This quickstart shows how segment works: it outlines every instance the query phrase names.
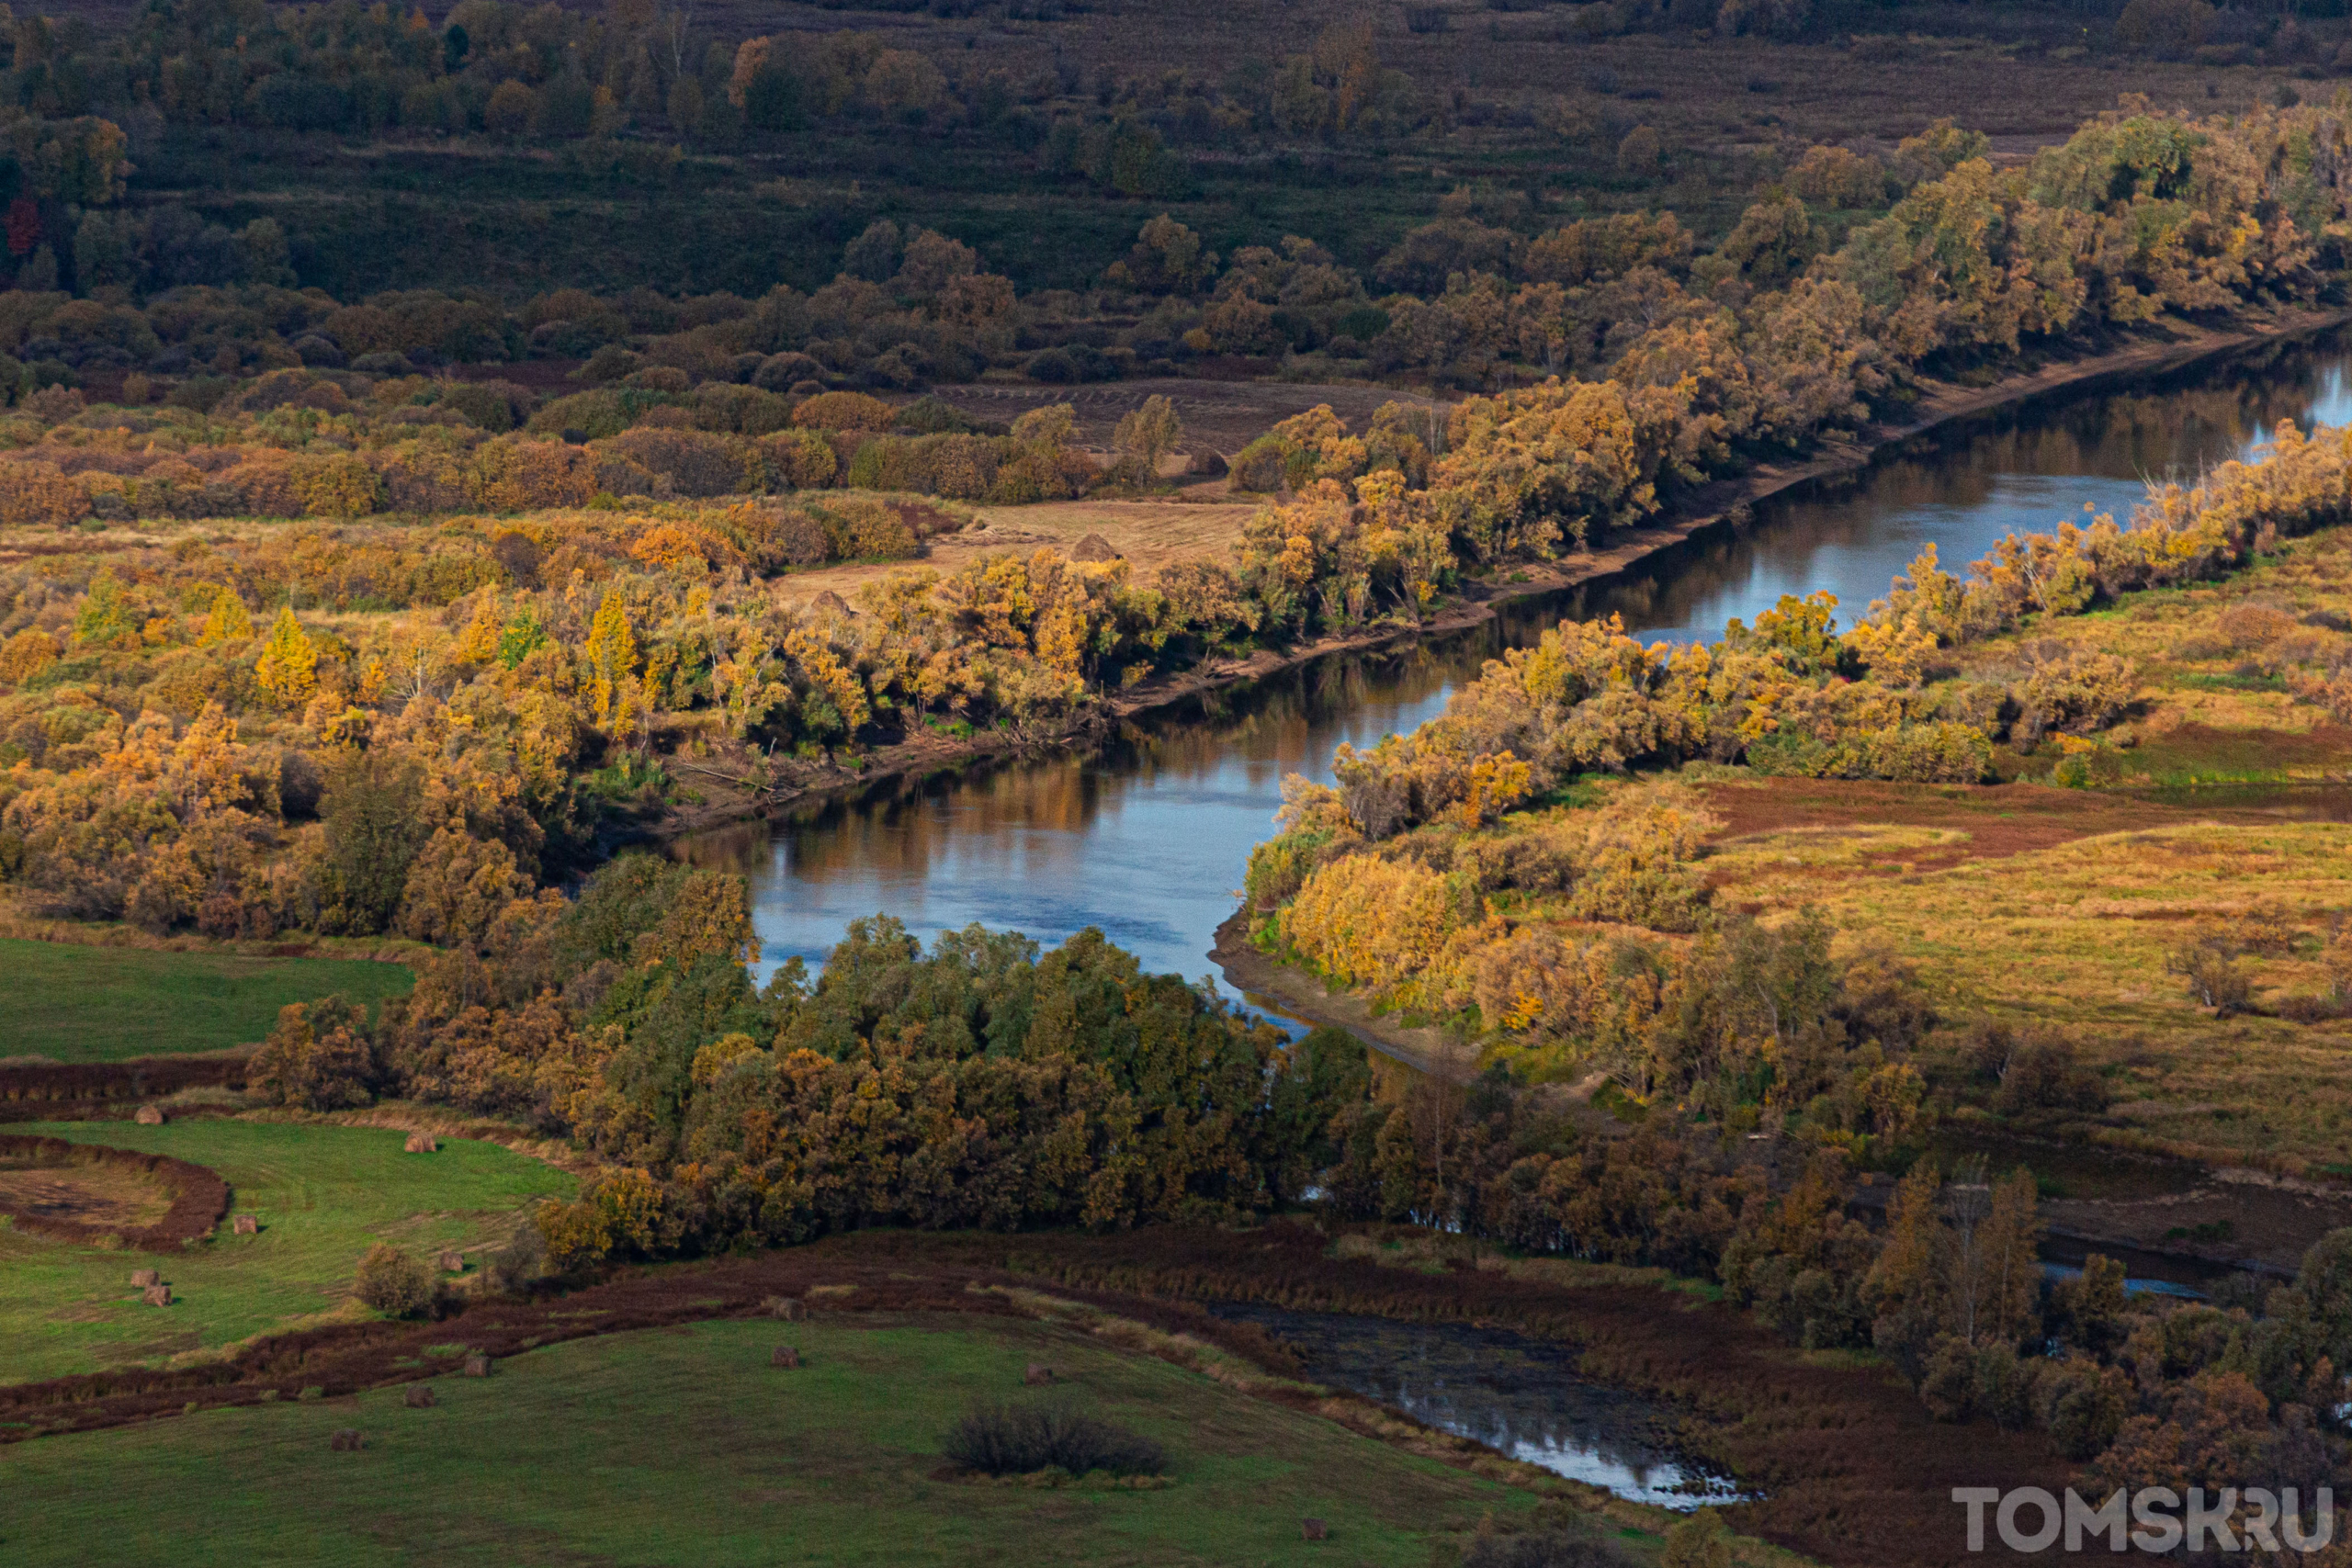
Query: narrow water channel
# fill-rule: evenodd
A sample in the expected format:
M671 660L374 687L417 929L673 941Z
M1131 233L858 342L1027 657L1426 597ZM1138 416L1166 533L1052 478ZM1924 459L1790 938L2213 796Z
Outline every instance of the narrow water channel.
M1629 629L1654 639L1708 640L1789 593L1835 592L1849 623L1930 542L1950 569L1966 564L2011 530L2046 529L2086 508L2125 514L2151 480L2182 479L2259 444L2280 419L2340 425L2352 418L2352 334L2339 333L2207 364L2123 389L2064 394L1939 430L1885 456L1862 473L1769 500L1745 526L1714 530L1608 581L1517 605L1474 632L1381 654L1340 656L1150 716L1091 752L980 766L931 781L888 781L771 824L753 824L690 840L680 852L748 875L766 969L795 954L820 964L852 919L888 911L922 938L973 922L1021 931L1048 946L1091 924L1139 955L1147 970L1215 978L1207 954L1215 928L1231 912L1250 848L1268 835L1286 773L1325 778L1337 743L1368 744L1440 712L1450 691L1504 647L1527 645L1558 619L1622 614Z
M1576 1351L1505 1330L1458 1324L1414 1324L1370 1316L1292 1311L1252 1303L1222 1303L1212 1309L1217 1316L1258 1325L1288 1346L1304 1362L1307 1377L1395 1408L1433 1427L1474 1439L1515 1459L1636 1501L1682 1510L1738 1500L1736 1483L1677 1453L1668 1413L1639 1396L1591 1382L1576 1371Z

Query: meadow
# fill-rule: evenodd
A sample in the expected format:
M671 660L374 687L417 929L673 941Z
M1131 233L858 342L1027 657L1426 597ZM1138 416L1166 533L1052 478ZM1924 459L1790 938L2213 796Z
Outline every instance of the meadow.
M922 1565L977 1562L1235 1565L1297 1562L1303 1517L1329 1520L1331 1561L1424 1568L1434 1544L1459 1540L1490 1512L1509 1517L1532 1508L1532 1495L1356 1436L1323 1418L1232 1391L1204 1376L1042 1324L918 1315L794 1323L716 1321L577 1341L504 1359L489 1380L439 1377L433 1408L406 1408L401 1389L224 1410L0 1448L0 1483L10 1502L0 1547L19 1564L252 1563L544 1563L600 1561L718 1568L730 1564ZM1169 1456L1164 1490L1115 1490L1078 1483L1047 1490L939 1479L943 1435L975 1404L1019 1399L1030 1362L1051 1364L1065 1381L1048 1393L1163 1443ZM366 1435L360 1452L330 1453L330 1433L351 1427ZM769 1352L783 1342L800 1348L800 1370L771 1370Z
M258 1234L236 1235L226 1220L209 1239L176 1258L69 1245L0 1228L0 1383L39 1380L132 1363L212 1355L252 1337L333 1315L368 1315L349 1295L354 1268L371 1244L381 1240L429 1258L445 1249L479 1252L510 1237L525 1206L537 1199L570 1197L577 1179L492 1143L444 1137L433 1155L403 1154L404 1134L391 1129L209 1116L144 1127L127 1122L79 1122L11 1126L10 1131L168 1155L214 1168L232 1188L232 1216L253 1214ZM167 1309L144 1305L129 1280L132 1269L159 1267L175 1299Z
M256 1044L269 1032L282 1006L335 993L368 1008L410 988L413 975L402 965L345 959L259 957L230 952L175 952L0 938L0 1057L34 1056L67 1063L110 1062L153 1055L203 1053Z

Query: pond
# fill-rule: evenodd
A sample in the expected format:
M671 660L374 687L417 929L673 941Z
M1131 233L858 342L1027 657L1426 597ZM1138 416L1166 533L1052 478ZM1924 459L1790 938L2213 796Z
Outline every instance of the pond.
M1211 1309L1219 1317L1258 1325L1298 1353L1309 1380L1348 1390L1444 1431L1476 1440L1510 1457L1635 1501L1685 1510L1743 1497L1735 1482L1679 1454L1672 1441L1673 1417L1659 1405L1580 1376L1575 1350L1500 1329L1456 1324L1414 1324L1361 1315L1300 1312L1250 1303L1219 1303Z

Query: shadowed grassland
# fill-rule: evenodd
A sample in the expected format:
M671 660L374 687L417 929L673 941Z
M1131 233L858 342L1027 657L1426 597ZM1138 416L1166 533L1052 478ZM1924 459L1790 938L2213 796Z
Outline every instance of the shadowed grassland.
M225 1220L209 1240L175 1258L66 1244L0 1229L0 1382L41 1379L205 1351L320 1314L356 1309L345 1293L358 1257L378 1239L422 1252L503 1239L520 1208L539 1196L570 1196L576 1179L492 1143L444 1138L435 1155L404 1155L399 1130L202 1118L148 1127L119 1122L32 1124L10 1130L173 1156L216 1169L232 1186L232 1213L257 1216L259 1234L238 1236ZM169 1308L147 1307L129 1283L132 1269L159 1266L176 1298Z
M152 1055L205 1052L259 1043L268 1032L281 1006L337 993L369 1006L411 988L413 975L402 965L360 961L169 952L0 939L0 1056L38 1055L63 1062L106 1062Z
M1333 1562L1422 1567L1433 1539L1532 1505L1529 1495L1363 1438L1326 1420L1233 1392L1203 1376L1041 1325L916 1315L868 1324L720 1322L577 1342L503 1360L492 1380L439 1379L435 1408L408 1409L398 1388L347 1398L209 1412L135 1427L14 1445L0 1452L0 1482L12 1502L0 1549L19 1564L341 1562L745 1564L1268 1563L1296 1561L1303 1516L1329 1519ZM1067 1382L1057 1396L1164 1444L1172 1486L1147 1492L933 1481L944 1433L973 1404L1018 1397L1030 1361L1053 1364ZM348 1427L367 1434L360 1453L330 1453L329 1434ZM771 1348L797 1344L807 1363L795 1372L769 1369Z

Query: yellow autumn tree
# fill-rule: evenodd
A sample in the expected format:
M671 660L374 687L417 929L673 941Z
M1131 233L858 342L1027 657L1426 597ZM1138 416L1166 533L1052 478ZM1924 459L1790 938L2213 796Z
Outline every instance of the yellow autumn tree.
M282 705L291 707L306 702L316 691L317 649L300 626L289 604L282 607L255 667L256 677L265 690Z
M472 616L458 639L455 656L462 662L485 666L496 658L503 624L496 589L486 588L478 594Z
M243 602L234 590L224 586L215 595L198 637L198 647L209 647L223 641L249 639L254 633L254 624Z
M599 724L606 723L613 713L615 698L622 683L637 672L639 650L620 594L607 592L598 607L584 650L590 666L591 694Z

